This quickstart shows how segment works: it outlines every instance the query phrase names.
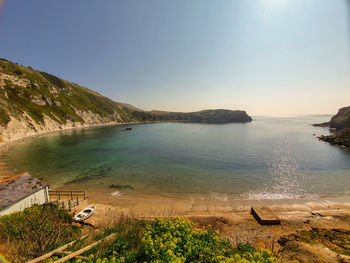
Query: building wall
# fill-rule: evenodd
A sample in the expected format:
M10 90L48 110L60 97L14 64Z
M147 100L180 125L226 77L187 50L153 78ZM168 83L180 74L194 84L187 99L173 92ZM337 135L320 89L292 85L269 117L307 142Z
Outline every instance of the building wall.
M20 211L35 204L43 204L49 201L48 196L48 187L46 187L26 197L11 205L0 211L0 216L6 215L15 212Z

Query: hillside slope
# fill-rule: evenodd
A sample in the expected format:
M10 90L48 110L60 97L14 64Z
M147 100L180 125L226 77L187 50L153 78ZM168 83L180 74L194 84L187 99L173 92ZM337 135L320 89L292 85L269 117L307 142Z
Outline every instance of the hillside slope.
M40 72L8 61L0 58L0 140L5 142L39 133L59 130L77 127L82 127L115 122L120 123L124 122L137 121L131 114L133 110L127 106L113 101L91 90L85 88L73 83L66 81L44 72Z
M68 81L59 78L48 73L36 71L29 67L22 66L4 59L0 59L0 142L7 142L29 136L46 132L63 130L78 127L86 127L95 125L121 123L152 121L172 121L217 123L240 122L248 122L252 119L243 111L219 110L208 110L190 113L182 113L158 111L153 111L147 112L128 104L115 102L93 91Z

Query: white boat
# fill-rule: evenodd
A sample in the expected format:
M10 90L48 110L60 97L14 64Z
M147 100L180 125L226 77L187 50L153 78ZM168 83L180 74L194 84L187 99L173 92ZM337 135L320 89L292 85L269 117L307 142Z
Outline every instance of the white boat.
M83 221L90 217L96 210L96 207L94 206L89 206L85 208L74 216L73 219L75 221Z

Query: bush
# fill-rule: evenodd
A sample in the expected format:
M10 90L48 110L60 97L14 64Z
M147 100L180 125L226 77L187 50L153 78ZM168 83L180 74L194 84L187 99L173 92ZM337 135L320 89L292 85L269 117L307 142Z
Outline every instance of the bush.
M95 259L92 254L89 262L102 262L106 263L115 262L220 262L245 263L249 262L262 263L268 263L277 262L277 259L268 250L257 250L249 244L240 244L237 248L233 248L228 240L219 237L218 233L213 231L209 225L205 230L198 229L194 229L190 221L183 218L176 218L173 220L164 220L157 218L155 222L149 223L146 227L141 239L138 249L130 249L129 240L118 237L112 246L109 254L104 258ZM76 260L77 263L82 261Z
M10 260L12 255L17 257L10 262L22 261L17 258L27 259L34 258L54 249L60 245L74 238L80 231L79 227L72 226L72 217L65 211L60 210L56 207L51 205L35 205L29 208L28 208L23 211L14 213L0 217L0 235L3 244L7 241L8 245L13 251L15 255L8 254Z

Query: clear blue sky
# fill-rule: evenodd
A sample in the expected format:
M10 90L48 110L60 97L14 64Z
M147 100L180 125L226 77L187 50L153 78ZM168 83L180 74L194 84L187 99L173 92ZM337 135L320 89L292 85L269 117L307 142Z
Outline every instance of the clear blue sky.
M223 0L218 1L208 0L129 0L125 1L111 0L98 1L94 0L5 0L0 15L0 57L50 73L85 86L117 101L129 103L147 110L153 109L187 111L215 108L242 109L253 115L281 115L311 113L335 113L338 108L350 105L350 40L349 0Z

